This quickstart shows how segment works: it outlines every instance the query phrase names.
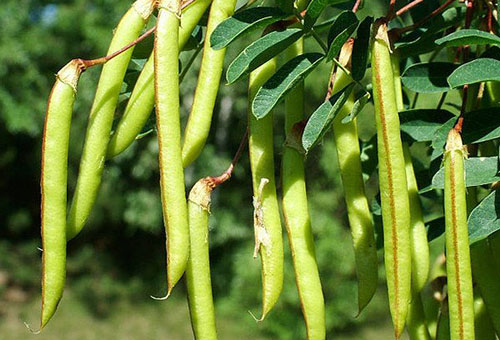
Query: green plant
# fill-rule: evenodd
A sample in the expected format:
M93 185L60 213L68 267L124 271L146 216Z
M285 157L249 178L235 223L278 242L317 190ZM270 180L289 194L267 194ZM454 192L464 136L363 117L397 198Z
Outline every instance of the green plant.
M260 252L262 281L262 322L276 305L289 312L292 307L279 300L287 276L276 175L275 157L281 157L282 209L288 234L296 284L308 339L323 339L331 332L328 285L321 286L321 279L329 277L318 266L328 255L323 238L314 243L315 217L309 215L309 205L321 203L322 210L334 210L332 202L306 194L306 180L323 183L304 157L316 153L324 136L333 130L337 156L354 248L354 259L358 283L358 314L371 302L378 285L377 249L383 248L389 303L396 338L400 338L406 325L411 339L468 339L490 337L498 327L496 271L499 263L486 260L497 253L499 229L497 210L499 116L496 90L499 79L495 1L468 0L464 6L450 0L425 7L417 0L404 5L388 0L386 15L381 18L372 5L358 0L347 10L343 0L277 1L275 6L255 6L251 0L235 11L236 2L213 1L204 40L197 25L211 2L207 0L138 0L120 22L107 57L70 63L77 74L89 66L104 64L89 123L73 203L66 223L67 166L70 122L74 90L59 77L53 92L62 94L49 100L43 149L42 195L43 283L42 328L55 311L64 283L66 241L79 234L95 202L107 154L108 160L125 150L142 131L155 102L161 196L167 247L167 298L186 270L193 330L196 338L217 338L208 245L210 190L230 177L236 162L220 177L205 177L210 161L220 166L219 148L206 147L225 57L236 40L255 30L261 37L246 44L228 68L226 78L231 85L249 74L248 109L248 138L254 214L255 258ZM182 145L181 132L180 82L204 48L197 88ZM429 276L430 245L446 252L446 270ZM155 32L154 44L141 52L150 60L139 62L131 48ZM110 138L115 111L120 112L127 94L131 94L123 116ZM183 47L196 49L179 73L179 57ZM275 336L302 337L282 324L274 327ZM330 82L323 102L307 94L322 87L321 82ZM281 120L281 103L285 101L284 134L273 129L273 119ZM157 25L140 35L154 9L158 9ZM440 98L427 99L419 99L419 93L441 93ZM115 162L142 163L125 154ZM232 126L217 124L217 139ZM186 203L186 186L204 177L195 185ZM122 83L134 90L119 97ZM237 206L237 198L227 199L220 205ZM324 171L328 173L333 163L323 157ZM374 117L360 112L373 104ZM142 67L141 75L134 81L129 65L137 72ZM332 19L317 23L323 13L331 14ZM240 227L241 219L232 215L231 222ZM345 314L336 326L348 324ZM240 234L241 240L249 237L248 229ZM226 251L221 235L217 245ZM470 158L466 159L463 144L467 145ZM304 113L317 103L310 116ZM369 66L372 83L365 75ZM427 313L428 305L434 306L433 313ZM329 79L322 74L332 69ZM249 201L243 211L252 210Z

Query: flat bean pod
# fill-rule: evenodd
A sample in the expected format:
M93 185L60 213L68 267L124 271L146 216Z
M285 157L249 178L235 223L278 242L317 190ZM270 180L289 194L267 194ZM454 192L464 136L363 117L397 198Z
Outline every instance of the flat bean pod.
M276 190L274 170L273 133L273 116L269 115L262 119L257 120L250 111L248 115L249 123L249 151L253 186L255 211L254 216L254 225L256 237L256 248L255 257L260 252L262 264L263 306L261 321L263 320L278 300L283 284L283 248L281 222ZM249 109L258 90L274 73L276 69L276 60L272 59L250 74L249 91Z
M180 4L180 0L161 0L158 5L159 10L154 45L155 77L156 118L159 149L159 158L161 193L163 217L166 233L167 261L167 296L169 296L174 286L182 276L185 270L189 254L189 238L188 217L181 152L180 119L179 87L178 72L179 40L178 42Z
M195 338L201 340L208 340L217 339L217 335L210 272L209 249L208 237L209 231L208 227L210 203L210 196L212 189L207 179L202 179L195 184L190 193L188 203L190 238L190 250L189 257L186 269L186 278L191 322Z
M384 237L384 252L390 309L395 330L395 337L399 338L403 331L411 297L411 267L409 199L407 187L403 149L400 134L400 128L392 67L391 62L389 40L387 33L387 24L382 18L375 22L371 57L373 93L377 131L379 170L379 177Z
M67 239L69 240L76 236L84 226L95 202L101 181L112 124L122 84L133 50L131 48L106 63L103 68L90 114L80 165L79 173L68 219L67 230ZM107 54L115 52L136 39L142 31L154 8L154 0L137 0L122 18L116 29Z
M378 262L375 243L373 222L366 195L362 173L358 132L356 119L344 124L341 120L349 115L354 105L354 94L351 94L333 123L333 130L339 165L343 185L349 223L353 242L358 282L358 314L365 308L375 294L378 284ZM338 69L332 89L332 94L338 92L347 84L353 80L341 70ZM339 58L342 63L344 58L347 65L352 51L352 43L348 42L344 47Z
M450 332L452 340L469 340L474 339L474 320L473 297L471 267L467 223L467 213L465 187L464 162L465 153L460 134L453 128L449 133L444 157L445 177L445 187L444 191L445 209L446 239L448 290L450 318Z
M121 153L129 147L142 130L152 112L154 105L154 53L151 54L138 78L127 104L124 112L113 133L108 146L107 154L107 158L110 159ZM213 0L196 0L182 11L181 24L179 31L179 50L182 50L199 21Z
M66 226L67 194L67 174L69 141L71 121L78 81L83 68L79 60L73 60L58 72L55 83L50 94L46 115L43 136L41 174L41 215L42 257L42 296L41 329L45 326L54 314L63 294L66 274Z
M183 164L185 168L194 161L200 154L208 136L222 73L225 55L225 49L215 50L210 47L210 36L215 29L222 21L231 16L234 12L237 0L214 0L212 5L210 11L201 66L193 103L185 131L182 153L183 157Z
M304 157L297 150L290 147L285 147L283 152L282 165L282 178L283 196L282 203L284 219L290 245L295 273L295 278L302 310L306 325L307 339L326 339L324 298L316 258L314 241L309 214L306 189L304 163ZM303 84L301 84L285 98L285 130L288 135L295 124L302 121L304 113L304 99ZM290 59L303 53L303 40L300 39L286 51L285 58Z
M493 255L490 249L488 239L486 239L470 246L471 256L472 272L474 280L479 287L479 290L487 310L497 334L500 334L500 275L498 272L494 261L492 261Z

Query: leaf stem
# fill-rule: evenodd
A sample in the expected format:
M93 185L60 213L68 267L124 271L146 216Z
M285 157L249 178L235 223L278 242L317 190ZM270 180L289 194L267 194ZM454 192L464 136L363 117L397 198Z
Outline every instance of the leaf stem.
M399 28L393 29L398 32L396 33L402 34L415 29L419 27L431 19L445 10L448 6L452 4L456 0L448 0L440 6L425 17L416 23L406 27Z

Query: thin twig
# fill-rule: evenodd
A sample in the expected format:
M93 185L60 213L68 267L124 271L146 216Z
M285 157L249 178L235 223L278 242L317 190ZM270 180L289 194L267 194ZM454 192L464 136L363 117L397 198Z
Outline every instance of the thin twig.
M86 67L90 67L103 64L117 56L126 51L140 42L146 38L153 33L156 29L156 27L153 27L147 31L139 37L130 43L118 50L111 54L104 57L99 58L90 60L82 60Z
M352 9L352 12L355 13L356 13L359 8L361 4L362 0L357 0L354 5Z
M144 33L139 37L125 46L111 54L104 57L99 58L90 60L81 59L81 60L86 69L87 68L94 66L103 64L112 59L131 48L136 45L142 41L150 35L155 32L156 26L150 29ZM184 0L181 5L181 9L184 9L190 5L197 0Z
M228 169L219 176L215 177L208 177L208 179L210 183L210 187L213 189L219 185L223 183L229 179L232 175L234 168L242 154L245 147L247 143L248 137L248 132L249 134L248 127L247 128L242 138L240 144L236 153Z
M390 0L390 3L389 8L387 13L386 18L388 21L392 19L395 15L396 9L395 11L396 4L396 0Z
M419 4L423 2L425 0L415 0L410 3L404 6L396 12L395 16L397 17L400 16L411 9L412 8Z
M468 97L469 93L469 85L467 84L463 86L462 103L459 117L456 124L455 123L454 129L459 133L461 133L465 114L466 113ZM472 20L474 9L474 0L466 0L466 12L465 29L469 28ZM463 62L466 62L469 56L470 46L468 45L464 45L462 50Z
M406 27L400 28L399 28L394 29L400 34L402 34L406 32L411 31L419 27L434 17L442 12L450 5L457 0L448 0L442 5L433 11L428 15L416 23Z

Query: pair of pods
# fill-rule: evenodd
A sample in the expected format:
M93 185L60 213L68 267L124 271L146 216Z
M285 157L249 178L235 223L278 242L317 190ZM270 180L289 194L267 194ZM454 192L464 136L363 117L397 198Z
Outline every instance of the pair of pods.
M427 234L424 223L421 204L418 192L418 187L413 166L410 150L408 143L404 142L403 148L410 212L410 238L411 260L411 291L412 295L407 317L407 323L408 333L411 340L430 340L431 338L425 316L423 304L420 293L427 282L429 276L430 264L430 258ZM398 112L404 110L403 96L400 69L400 60L398 52L391 53L391 59Z
M190 243L189 237L188 212L185 198L184 175L184 167L188 165L184 160L181 139L179 96L178 58L179 54L179 30L181 5L179 0L163 0L158 3L159 11L155 38L154 55L154 83L156 106L156 116L159 150L159 159L162 209L167 238L167 298L183 274L188 263ZM210 13L201 72L195 100L202 104L198 107L193 106L189 121L198 123L198 127L186 131L186 138L202 130L207 129L202 139L206 141L219 82L213 79L220 79L225 51L219 51L215 52L208 46L211 33L219 23L232 14L236 5L236 1L214 0ZM191 161L198 156L205 141L193 148L198 151ZM215 60L219 61L220 67L211 64ZM209 93L211 97L202 98Z

